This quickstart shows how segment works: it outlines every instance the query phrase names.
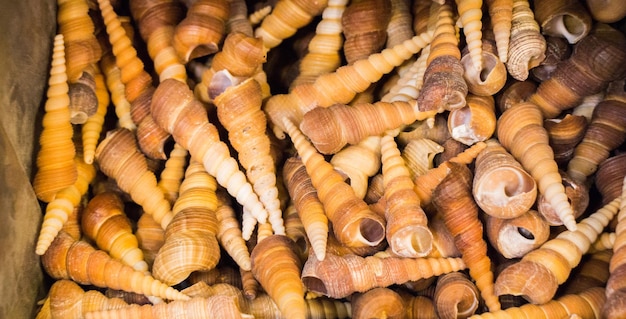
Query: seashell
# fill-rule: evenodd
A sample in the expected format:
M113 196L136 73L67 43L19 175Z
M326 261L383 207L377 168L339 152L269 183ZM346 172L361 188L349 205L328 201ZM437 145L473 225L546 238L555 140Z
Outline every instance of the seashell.
M519 81L523 81L527 79L529 74L529 70L539 65L545 59L546 43L545 39L540 32L540 28L535 19L533 11L530 9L528 0L513 0L513 7L512 24L511 26L509 48L509 55L506 64L509 74L515 79Z
M311 178L311 182L317 191L317 195L324 206L326 215L333 225L333 232L342 244L349 246L375 246L383 240L385 231L384 222L382 218L368 209L367 204L356 196L351 187L346 184L340 174L335 171L330 163L326 162L321 154L317 153L314 148L305 138L302 133L286 118L284 126L288 129L288 133L306 168L307 172Z
M292 36L301 28L309 24L314 17L321 13L323 9L327 6L328 1L326 0L311 2L300 0L283 0L277 2L271 12L263 18L260 25L254 31L254 36L263 39L264 45L268 50L277 46L284 40Z
M48 297L49 307L51 318L56 318L79 319L84 318L87 312L93 311L122 308L129 305L120 298L109 298L96 290L85 291L77 284L70 280L62 279L54 282L50 288Z
M250 22L252 26L256 26L261 23L264 18L271 13L272 9L273 9L271 5L268 5L258 8L253 12L248 15L248 19Z
M154 305L131 305L123 308L89 312L85 315L85 319L110 318L118 318L122 319L137 318L165 318L174 317L184 319L196 319L213 317L222 318L248 318L248 316L241 313L235 301L232 297L224 295L217 295L207 298L197 297L187 300L180 300Z
M579 266L574 270L575 272L567 282L563 285L563 294L577 294L594 287L605 287L609 277L609 262L612 255L613 255L612 250L609 249L589 254L588 258L584 258Z
M508 309L474 315L468 318L474 319L487 318L501 318L520 317L533 318L537 317L550 318L571 318L571 316L579 315L583 318L598 318L605 299L603 296L605 290L600 287L596 287L577 294L572 294L564 295L559 298L549 301L543 304L526 304L519 307L512 307Z
M165 241L165 230L148 214L142 214L140 218L138 219L136 227L135 235L138 241L139 246L144 255L144 259L152 269L152 266L159 249L161 248Z
M443 258L452 257L461 257L461 254L454 243L454 239L450 232L446 227L443 218L440 214L434 214L433 216L429 216L429 222L428 226L433 236L433 248L427 257L445 257Z
M284 235L272 235L257 243L251 254L252 264L252 272L263 288L274 301L283 315L287 318L306 318L306 304L304 298L305 288L303 284L300 280L300 272L301 266L300 261L296 254L293 245L293 241Z
M77 169L74 159L76 152L72 140L73 130L70 118L68 88L65 63L64 38L62 34L57 34L54 39L51 67L49 73L47 98L44 107L45 111L42 121L43 128L39 138L39 149L36 160L37 170L34 177L33 187L38 199L44 202L49 202L53 200L57 192L74 184L77 178Z
M74 211L80 204L83 197L86 193L92 180L95 178L96 172L94 166L84 163L81 158L75 158L77 173L77 177L74 184L57 192L53 200L46 205L46 210L37 242L35 251L37 255L43 255L49 247L52 242Z
M263 290L260 285L258 281L254 276L251 270L244 270L240 268L239 271L241 279L242 292L246 299L251 300L256 299L257 295ZM272 234L267 235L272 237Z
M602 309L602 316L609 318L619 318L620 316L624 316L624 298L626 297L623 291L617 291L614 295L607 298Z
M171 300L185 300L189 297L146 274L122 263L112 258L103 251L95 249L85 241L75 241L62 231L55 239L48 250L42 257L42 262L47 273L55 279L70 279L82 285L90 284L99 287L103 287L139 293Z
M230 13L230 5L228 1L218 1L196 0L188 9L186 17L176 26L172 43L175 50L184 63L194 59L214 53L218 51L220 43L225 35L226 23Z
M536 91L537 84L533 81L529 79L523 81L519 81L512 79L497 95L495 101L499 112L502 113L512 106L521 102L523 102Z
M550 145L553 150L556 162L559 166L564 165L569 162L573 155L575 148L584 137L587 126L587 120L584 116L578 115L567 114L561 119L548 119L544 121L544 125L549 135Z
M589 34L592 27L592 17L581 2L573 0L562 0L558 1L538 1L534 6L534 13L544 35L550 36L563 37L571 44L576 43Z
M210 286L215 286L221 284L226 284L242 289L242 278L240 274L240 270L227 265L228 266L219 266L210 270L206 271L198 271L194 272L189 276L188 280L192 285L197 283L202 282Z
M326 258L322 261L310 255L302 271L302 281L308 290L332 298L343 298L357 292L364 292L373 288L384 287L439 275L464 269L465 265L460 258L410 258L392 257L382 258L373 256L363 257L352 254L338 256L327 251Z
M248 6L245 0L236 0L234 1L230 1L229 10L229 16L226 25L225 34L229 35L228 34L236 32L240 32L250 37L253 37L253 30L251 22L248 19Z
M98 248L108 253L114 258L119 260L136 270L146 272L148 271L148 264L144 261L143 252L139 249L137 239L132 232L132 227L130 221L124 212L124 205L119 197L115 193L109 192L105 192L97 195L90 199L82 215L81 224L84 235L88 238L94 241Z
M597 188L602 198L602 204L605 205L614 199L620 196L622 190L623 178L626 174L626 153L621 153L616 155L612 156L601 162L594 177L594 184Z
M492 96L501 90L505 85L507 78L507 72L506 67L497 55L495 43L491 40L487 39L482 39L482 57L483 65L481 69L475 69L474 62L471 58L471 53L467 47L462 51L461 63L464 69L463 75L468 87L468 91L473 94L481 96Z
M491 261L487 254L487 246L483 238L483 226L478 217L478 207L474 201L471 192L472 173L466 165L451 162L449 166L450 172L441 181L433 191L433 204L438 213L442 215L445 224L454 238L455 244L462 255L462 259L469 269L470 276L476 283L481 295L490 311L500 310L500 304L493 290L493 274L490 268Z
M611 23L616 22L620 20L626 16L626 9L620 1L602 1L586 0L586 8L588 9L594 20L605 23Z
M410 11L410 2L402 0L391 0L391 16L387 28L387 40L386 47L392 47L405 41L411 38L415 35L412 28L413 18Z
M535 94L528 99L539 106L547 118L554 118L564 111L573 108L586 96L595 94L606 88L609 82L622 78L626 72L626 67L623 62L626 58L626 37L622 33L606 24L599 23L594 26L591 32L574 46L571 56L567 59L558 64L551 77L539 85Z
M83 150L83 159L85 163L92 164L95 156L95 150L99 141L106 115L108 106L110 102L110 98L105 84L103 75L99 71L94 75L95 87L95 91L97 99L97 108L95 113L89 117L83 125L81 131Z
M469 94L466 98L466 105L457 109L451 110L448 116L448 127L451 137L469 146L478 142L487 140L492 136L496 129L495 100L490 96L481 96Z
M486 0L485 2L488 8L488 12L490 17L493 33L495 37L496 49L499 59L502 63L506 63L508 59L509 42L512 24L513 8L513 0Z
M434 120L429 125L428 120L424 121L416 121L404 127L397 136L398 144L404 147L409 144L412 139L428 139L433 141L438 144L443 144L450 136L447 126L447 120L445 116L441 115L437 115L432 118Z
M304 83L313 83L319 75L334 72L341 64L341 50L343 46L344 40L342 35L343 27L341 23L343 13L349 0L329 0L327 5L322 12L322 20L317 24L313 38L309 41L307 53L300 60L298 76L291 82L291 88Z
M262 100L261 86L251 77L241 83L225 88L222 93L214 97L214 103L217 108L217 115L220 122L228 132L228 137L230 144L237 152L239 162L245 171L248 179L256 193L268 212L268 220L276 234L284 234L284 227L276 183L275 163L270 150L270 140L266 133L266 120L265 113L261 110ZM228 70L217 72L213 80L224 75L228 76Z
M466 318L476 313L479 308L480 300L480 295L478 289L475 284L468 279L466 275L460 272L453 272L439 276L436 285L433 301L438 315L440 319L449 318Z
M576 219L584 214L589 204L590 199L588 186L583 182L577 181L571 178L566 172L559 170L568 200L574 212L574 218ZM544 195L539 195L537 199L537 209L548 222L552 226L556 226L563 225L559 218L557 212L555 212L551 205L546 199Z
M461 53L458 47L458 41L454 27L453 14L451 6L447 4L438 7L437 13L437 22L435 27L429 55L427 61L427 67L424 74L423 85L417 99L418 109L423 112L434 111L439 114L445 110L451 110L459 108L465 105L465 97L468 91L468 87L463 77L464 70L462 64L460 63Z
M482 8L483 2L480 0L455 0L457 10L459 16L457 22L462 26L470 56L474 70L480 72L484 67L483 51L482 32Z
M337 104L326 108L318 107L304 114L300 127L302 131L311 141L317 150L324 154L335 154L347 144L356 144L368 136L379 135L386 131L410 124L417 120L423 120L434 115L433 111L421 112L417 111L415 101L407 102L398 101L390 103L385 102L363 103L352 106ZM324 127L318 124L324 122Z
M226 144L220 141L217 129L208 119L206 111L199 100L195 99L193 93L184 83L170 79L163 80L154 93L151 108L156 122L173 135L175 141L189 151L191 157L204 164L206 171L217 179L218 184L224 186L233 197L249 211L253 219L246 218L242 223L244 240L250 236L256 219L259 223L266 223L267 213L243 173L239 170L237 162L231 155Z
M380 136L373 135L365 138L355 145L351 145L346 147L334 154L330 160L330 164L340 173L347 177L346 181L353 189L357 197L364 198L369 183L368 179L372 176L379 172L381 166L380 157Z
M390 22L391 16L392 5L390 0L360 0L358 1L352 1L348 4L341 17L343 34L345 39L343 46L343 52L348 64L353 64L356 60L365 59L371 53L378 52L385 46L387 39L387 26Z
M323 205L318 198L316 189L313 185L304 165L300 159L295 157L291 157L286 160L283 167L283 178L286 184L290 197L294 201L294 206L302 223L313 251L318 259L323 260L326 253L327 240L329 227L328 224L328 219L325 214Z
M403 298L405 301L407 318L416 319L420 319L437 318L437 313L436 313L433 301L429 298L424 296L412 296L407 294L403 294Z
M415 34L419 34L424 32L434 25L428 25L431 20L433 10L437 10L438 8L431 5L433 1L423 0L417 0L412 2L411 9L413 17L412 27ZM439 4L443 4L441 1L437 1Z
M543 118L539 107L529 102L523 102L515 105L505 111L498 120L497 127L497 135L501 144L521 163L524 168L536 181L540 195L544 195L558 214L561 221L569 230L576 230L576 224L573 210L568 200L557 165L554 159L554 154L549 144L549 138L547 132L543 126Z
M100 62L101 68L106 80L106 85L109 92L111 101L115 107L115 111L118 121L118 125L132 131L136 129L136 125L132 120L130 112L131 106L125 95L125 87L121 80L121 74L120 70L115 63L115 58L111 52L108 54L104 54Z
M163 192L170 205L174 204L179 195L179 189L185 172L185 168L187 164L188 151L175 142L173 148L171 151L163 169L160 174L160 177L158 182L158 186Z
M492 139L486 142L487 146L476 158L475 167L475 174L472 187L472 193L477 205L487 214L494 217L505 219L514 218L525 214L535 203L537 196L537 185L532 176L525 171L520 163L509 153L500 144L497 140Z
M602 310L603 315L607 318L618 318L624 315L624 309L623 305L624 295L624 279L626 275L626 269L623 256L626 251L626 233L623 226L626 215L626 191L626 176L622 180L622 186L621 193L612 202L620 201L619 213L616 218L617 222L615 229L616 238L613 247L613 254L610 259L609 264L609 277L606 284L606 297L607 301Z
M430 52L430 45L427 45L421 52L418 58L412 63L408 69L401 74L399 69L398 72L400 78L391 86L386 94L382 96L380 100L384 102L401 101L408 101L417 99L417 98L422 87L424 74L427 66L426 62ZM391 81L385 82L390 84Z
M239 267L243 270L249 271L251 268L250 254L246 245L245 241L242 236L241 227L232 207L230 198L226 192L220 189L218 189L216 194L218 203L215 212L218 224L218 230L216 234L218 241L224 249L232 258Z
M420 206L419 197L413 191L414 185L410 173L401 156L393 137L386 133L381 139L382 169L384 188L384 196L387 206L385 210L386 230L386 239L394 253L402 257L416 258L427 256L432 248L433 237L427 226L427 216Z
M73 83L68 83L68 93L70 100L69 108L71 116L70 121L73 124L84 124L88 118L96 113L98 106L98 99L95 90L95 83L93 65L91 65L83 71L81 76Z
M612 250L613 247L616 239L616 235L615 232L603 232L598 238L592 245L589 252L591 254L602 251L608 250Z
M537 66L531 70L532 77L539 82L542 82L550 78L557 66L560 62L567 59L571 54L572 49L567 40L561 37L545 36L546 44L545 59Z
M528 210L527 212L514 218L505 219L490 215L486 216L486 232L490 243L500 254L509 259L522 257L529 252L539 247L548 240L550 233L550 224L535 210Z
M599 164L609 158L611 152L619 147L626 139L626 100L615 99L607 96L602 102L598 103L593 112L592 118L585 132L581 142L573 149L573 155L567 166L567 172L573 179L581 182L585 181L597 171Z
M405 318L405 307L403 298L398 293L391 289L384 287L378 287L352 297L351 300L352 318L401 318Z
M379 53L373 54L366 59L360 60L351 65L342 66L332 73L321 75L311 84L304 84L293 88L289 94L277 94L268 99L264 109L269 118L274 134L280 139L284 138L283 117L299 125L304 114L316 107L327 107L339 103L348 103L353 99L357 92L362 92L386 74L426 46L432 38L432 32L427 32L415 36L399 45L392 48L385 49Z
M431 140L424 138L420 138L418 139L412 139L404 148L401 155L405 162L406 166L409 170L412 179L414 179L418 176L424 175L428 170L434 168L434 160L435 156L443 151L443 147Z
M148 170L146 160L144 156L137 147L136 140L132 132L126 129L120 128L109 132L106 137L97 147L95 156L101 170L105 174L110 177L115 179L119 187L130 195L133 201L140 205L144 209L144 213L149 214L165 229L173 217L170 206L164 196L163 192L158 188L156 178L153 172Z
M616 199L609 204L601 208L579 223L576 231L567 230L560 233L557 237L546 242L539 248L528 253L518 262L507 267L498 275L495 285L495 295L503 295L508 294L522 296L533 304L542 304L551 300L554 296L559 285L563 284L569 276L572 269L579 264L583 254L587 252L591 245L617 212L620 199Z

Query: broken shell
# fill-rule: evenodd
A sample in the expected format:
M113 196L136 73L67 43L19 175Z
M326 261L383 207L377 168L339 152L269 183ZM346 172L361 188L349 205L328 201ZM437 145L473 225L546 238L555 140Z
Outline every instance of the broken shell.
M424 138L420 138L416 139L413 139L406 145L402 151L402 156L413 180L418 176L425 174L430 169L434 168L434 159L437 154L443 152L444 148L432 140Z
M546 220L535 210L530 210L525 213L517 217L510 219L504 219L492 216L486 216L486 233L491 244L500 254L509 259L522 257L527 253L537 248L547 241L550 234L550 226Z

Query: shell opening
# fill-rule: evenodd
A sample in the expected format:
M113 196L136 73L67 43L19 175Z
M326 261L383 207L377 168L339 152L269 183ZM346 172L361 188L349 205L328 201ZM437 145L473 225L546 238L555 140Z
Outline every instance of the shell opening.
M535 238L532 232L529 230L523 227L517 227L517 232L523 237L531 241L535 239Z
M327 289L323 281L320 279L316 277L307 276L303 276L302 279L303 284L311 291L316 292L321 294L325 294L327 293Z
M484 55L483 59L484 67L480 70L479 77L480 81L482 82L486 82L491 74L494 70L496 67L498 60L494 58L489 58L489 56L485 57Z
M359 228L361 235L366 241L375 245L379 243L384 239L385 235L385 229L381 223L377 220L368 218L365 218L360 221Z

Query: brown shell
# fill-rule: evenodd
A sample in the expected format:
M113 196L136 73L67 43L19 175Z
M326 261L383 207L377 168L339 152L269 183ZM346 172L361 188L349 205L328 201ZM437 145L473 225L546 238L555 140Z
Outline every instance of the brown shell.
M535 4L534 10L537 20L541 27L542 33L549 36L556 36L565 38L570 43L576 43L586 36L590 31L592 27L592 18L582 2L574 0L560 0L556 1L540 1Z
M448 118L448 127L451 137L469 146L475 143L487 140L492 136L496 129L496 123L495 104L494 100L490 95L486 96L481 96L470 94L466 95L466 105L460 108L450 111Z
M460 272L454 272L439 276L437 281L433 299L438 316L442 319L466 318L478 311L480 304L480 295L477 287L466 275Z
M576 219L584 214L586 211L590 201L589 192L589 188L586 183L572 179L566 172L559 170L568 200L569 201L574 212L574 216ZM555 226L562 225L557 213L543 195L539 195L537 199L537 209L542 216L546 219L551 226Z
M501 114L502 113L509 108L514 105L524 101L536 91L537 84L533 80L529 80L521 81L513 80L508 83L505 86L496 96L496 105Z
M596 20L605 23L611 23L619 21L622 18L626 16L626 9L620 1L616 0L605 1L587 0L586 2L587 8L592 16L594 20Z
M219 45L225 34L226 22L229 16L230 5L228 1L216 1L196 0L188 9L186 17L176 26L172 44L177 53L184 63L197 58L217 52Z
M137 222L135 234L137 238L139 246L144 255L144 260L149 264L150 268L158 251L165 242L165 230L148 214L142 214Z
M486 0L485 2L487 5L492 27L492 29L495 39L498 57L501 62L506 63L508 59L508 55L509 43L513 13L513 0Z
M404 300L398 293L391 289L384 287L377 287L360 294L356 295L351 298L352 318L359 318L363 319L370 318L387 318L392 319L405 318L405 305Z
M612 156L601 162L597 171L594 177L595 184L599 191L602 197L602 204L604 205L610 202L616 198L620 197L622 190L623 178L626 174L626 153L623 153Z
M545 36L546 46L545 59L536 67L531 70L533 78L540 82L542 82L550 78L559 63L568 58L571 54L572 48L564 38L559 37Z
M535 210L530 210L525 213L517 217L509 219L504 219L492 216L486 216L486 232L490 243L498 252L506 258L521 258L527 253L541 246L544 242L548 240L550 233L550 224Z
M578 115L567 114L561 119L549 119L545 120L544 125L549 135L551 148L553 149L555 160L559 165L564 165L569 162L573 156L576 145L584 138L587 126L587 120L584 116Z
M62 279L54 282L50 288L49 295L49 299L50 313L52 318L84 318L87 313L91 311L95 311L111 309L116 309L128 306L128 304L119 298L109 298L105 296L97 290L84 291L78 284L70 280Z
M343 47L343 51L347 62L351 64L358 60L366 58L371 53L379 52L385 45L387 38L387 26L390 21L392 5L390 0L361 0L357 1L351 1L344 11L342 17L342 27L345 40Z
M488 39L482 39L482 59L483 63L482 68L476 69L470 53L467 48L462 51L461 63L464 69L463 75L468 87L468 91L473 94L481 96L490 96L495 94L503 88L507 79L507 71L505 65L497 55L495 43Z
M68 94L70 98L70 105L69 105L71 116L70 120L72 124L84 124L88 118L96 113L98 106L98 99L96 95L94 73L93 67L89 67L87 72L85 70L77 81L68 85L69 89Z
M528 0L513 0L512 22L510 34L509 54L506 65L509 73L513 78L519 81L523 81L527 79L529 74L529 70L540 64L545 58L546 43L544 37L540 32L540 28L534 18L534 15L530 8Z

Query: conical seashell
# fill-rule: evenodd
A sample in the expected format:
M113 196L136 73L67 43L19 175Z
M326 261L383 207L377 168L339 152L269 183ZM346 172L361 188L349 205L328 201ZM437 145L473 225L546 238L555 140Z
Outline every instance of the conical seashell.
M457 23L458 23L462 26L474 70L479 71L483 69L484 65L483 55L482 28L482 10L483 0L455 0L457 10L459 15Z
M621 195L623 180L623 178L626 174L626 153L621 153L616 155L612 156L601 162L594 177L595 184L602 197L602 204L604 205Z
M371 53L378 52L384 47L387 39L387 34L386 29L391 17L391 0L359 0L350 2L344 11L342 17L342 28L345 40L343 47L343 52L348 64L353 64L355 61L366 58Z
M219 45L225 34L226 22L229 16L230 5L228 1L213 1L199 0L194 2L188 9L186 17L176 26L172 44L182 61L186 63L190 60L208 55L217 52Z
M562 288L563 294L573 294L580 293L588 289L595 287L605 287L610 275L609 270L609 262L613 254L611 249L593 252L592 254L582 260L580 266L575 269L571 279L566 282Z
M62 279L54 282L50 288L48 299L49 303L51 318L83 319L87 312L94 311L112 309L116 309L128 306L128 304L121 299L117 298L108 298L98 291L94 290L85 291L77 284L70 280Z
M137 222L135 234L137 238L139 246L144 255L144 259L151 268L155 257L159 250L165 242L165 230L148 214L142 214Z
M506 258L521 258L527 253L537 248L549 239L550 231L550 224L535 210L528 210L527 212L514 218L506 219L500 218L493 216L486 216L486 232L490 243L498 252Z
M584 182L572 179L566 172L559 170L568 200L573 210L575 219L583 215L586 211L590 201L589 188ZM559 217L557 212L554 209L545 196L540 194L537 199L536 206L539 212L548 222L552 226L562 225L562 222Z
M465 318L470 316L478 311L480 302L480 295L478 289L472 281L464 274L460 272L454 272L440 276L437 281L433 300L438 315L440 319L451 318Z
M513 0L486 0L485 2L488 8L492 29L495 39L497 55L502 63L506 63L508 59L509 42L511 30L513 11Z
M387 26L387 40L386 47L392 47L403 42L408 39L414 36L414 32L412 28L413 18L410 11L410 1L400 0L391 0L391 15L390 20Z
M280 138L284 138L283 118L287 118L296 124L300 123L304 114L316 107L327 107L339 103L349 103L357 93L365 90L395 67L401 64L427 45L432 40L432 32L427 32L415 36L399 45L371 55L366 59L360 60L351 65L342 66L334 72L319 76L314 83L300 85L292 89L289 94L277 94L268 99L264 109L270 120L274 134Z
M626 9L620 1L608 0L596 1L598 0L587 0L586 2L587 8L592 16L594 20L605 23L611 23L616 22L626 16Z
M430 139L422 138L417 139L413 139L402 149L402 156L411 175L412 179L414 179L426 173L430 169L434 168L434 160L435 156L443 151L443 147Z
M138 242L135 236L132 232L132 227L130 222L124 211L124 205L121 200L115 193L109 192L105 192L92 197L82 215L81 223L83 232L87 238L89 238L95 242L98 248L107 252L114 258L120 260L125 264L130 266L134 269L140 271L148 271L148 265L144 260L142 251L138 248Z
M517 217L526 213L535 203L537 196L537 186L533 177L524 170L521 164L494 139L487 141L487 148L477 156L475 164L475 175L473 180L472 191L475 200L479 207L487 214L499 218L507 219Z
M608 250L612 250L613 247L616 239L616 235L615 232L603 232L598 238L592 245L590 248L589 253L591 254L602 251Z
M217 195L218 204L215 213L218 223L218 227L217 238L221 245L242 270L249 271L251 266L250 255L245 241L242 236L241 227L239 222L231 205L231 201L229 195L224 191L218 188Z
M37 169L32 186L39 200L46 202L50 202L58 191L70 186L76 181L77 171L74 159L76 151L72 141L73 131L70 119L68 88L65 63L64 36L60 34L55 36L53 47L52 59L48 82L48 93L44 108L45 112L42 121L43 128L39 138L40 149L37 154Z
M584 5L580 1L572 0L561 0L557 1L537 1L534 6L534 10L536 18L541 27L543 35L563 37L571 44L576 43L586 36L590 32L592 25L592 18Z
M500 113L502 113L509 108L514 105L524 101L536 91L537 84L533 81L529 79L522 81L512 80L508 83L505 86L496 96L496 105Z
M609 204L600 209L579 223L576 231L564 231L555 238L544 243L541 247L526 254L520 262L510 265L498 275L495 285L495 294L500 295L510 294L523 296L533 304L541 304L550 301L554 296L559 285L563 284L569 276L572 269L578 265L582 256L588 250L591 245L617 212L620 200L616 199Z
M497 129L497 135L500 142L522 165L527 172L531 174L537 183L539 193L545 196L558 214L564 225L570 230L575 230L576 226L573 209L568 201L559 171L555 161L553 152L549 145L549 138L547 132L543 126L543 118L540 108L530 102L523 102L515 105L504 112L498 120Z
M572 48L565 38L549 36L545 37L546 43L545 59L537 66L531 69L532 77L539 82L542 82L550 78L560 62L567 59L571 54Z
M330 164L339 172L347 177L347 181L354 190L357 197L364 198L369 184L369 178L379 172L381 166L380 159L380 136L373 135L365 138L355 145L348 146L337 152L330 160Z
M358 318L362 319L369 318L405 318L405 308L404 301L398 293L391 289L384 287L378 287L352 297L351 300L352 318Z
M370 211L365 202L357 197L351 187L346 184L340 174L333 169L332 165L325 160L306 139L302 133L286 118L284 125L306 168L307 172L311 178L311 182L317 191L317 195L324 206L325 212L333 227L333 231L338 240L345 245L354 247L363 246L375 246L383 240L385 230L383 218Z
M488 139L492 136L496 129L495 100L490 96L481 96L468 94L466 98L466 105L460 108L450 111L448 118L448 129L452 138L459 141L468 146Z
M513 307L493 312L489 312L471 316L470 319L491 318L549 318L571 318L572 315L579 315L583 318L599 318L601 314L600 312L605 301L604 295L604 289L600 287L595 287L578 294L569 294L542 304L526 304L520 307Z
M180 188L180 196L172 207L173 220L166 228L165 241L155 258L152 270L153 275L158 279L169 285L174 285L183 281L192 271L208 270L216 266L220 258L220 250L216 236L218 232L218 223L215 212L218 202L216 195L217 183L213 177L206 172L200 163L192 160L185 173L185 177Z
M576 146L584 138L587 126L587 120L585 117L578 115L567 114L561 119L549 119L545 120L544 125L549 135L551 148L553 149L555 160L559 165L563 165L569 162L573 155Z
M66 233L59 233L46 253L42 256L42 262L47 273L55 279L71 279L80 284L91 284L96 286L129 291L171 300L185 300L189 297L146 274L140 271L135 270L119 261L113 259L103 251L95 249L86 242L73 240Z
M132 120L130 112L131 106L125 95L125 87L121 80L121 74L120 70L115 63L115 58L110 50L108 54L104 54L100 62L102 71L105 76L107 88L110 93L110 97L111 101L115 107L115 113L118 119L119 126L126 128L132 131L136 129L136 125Z
M531 11L528 0L513 0L513 12L509 48L509 56L506 63L507 69L510 75L515 79L519 81L523 81L527 79L529 74L529 70L539 65L545 58L546 42L544 37L540 32L540 28L534 18L534 13Z
M378 287L384 287L439 275L464 269L466 266L460 258L408 258L392 257L382 258L373 256L363 257L352 254L340 256L327 252L326 258L321 261L310 255L302 271L302 281L309 290L333 298L343 298L355 292L363 292Z
M74 82L68 85L69 89L68 94L70 98L70 102L69 106L71 117L70 122L73 124L84 124L89 117L96 113L98 106L98 99L95 90L95 75L94 64L92 64L83 71L81 76Z
M380 135L386 131L410 124L417 120L422 120L434 116L434 112L430 111L424 112L417 111L415 100L408 102L399 101L390 103L385 102L363 103L352 106L337 104L326 108L318 107L304 114L300 128L316 147L318 151L324 154L335 154L347 144L356 144L365 138L372 135ZM319 123L325 123L321 127Z
M412 27L415 34L419 34L435 26L430 24L433 10L438 9L431 5L432 1L424 0L417 0L412 2L411 10L413 17ZM442 1L434 1L439 4L443 4ZM434 19L431 20L434 21Z
M472 172L463 164L451 163L449 173L437 186L433 192L433 203L438 212L442 215L446 226L455 240L455 244L461 253L463 260L468 267L471 278L475 281L488 308L492 311L500 309L500 304L493 290L493 274L490 267L491 261L487 254L487 246L483 238L483 226L478 217L478 207L474 201L471 192Z
M437 22L435 28L424 76L424 83L417 100L419 110L423 112L428 111L433 111L440 113L446 110L451 110L459 108L465 105L465 97L468 92L468 88L463 76L464 70L460 61L461 57L461 53L458 47L458 42L454 25L452 8L448 3L440 6L433 4L434 6L438 6L437 15Z
M98 69L96 74L94 75L95 91L97 102L97 107L94 114L87 118L85 123L83 124L81 134L83 147L83 158L86 164L92 164L95 156L95 150L99 141L108 107L110 100L109 94L103 76Z
M287 318L306 318L306 306L304 298L304 286L300 279L300 261L295 252L293 245L293 241L284 235L272 235L257 243L251 254L252 264L252 272L263 288L275 302L283 315Z
M96 150L96 159L102 172L108 176L115 179L121 189L130 194L131 198L144 209L144 213L150 214L165 229L173 217L169 203L164 197L163 193L157 186L155 174L148 170L146 159L137 147L136 141L134 135L127 129L120 128L113 131L109 132L107 137L101 142Z
M322 12L329 2L325 0L312 2L301 0L281 0L275 5L270 14L263 19L260 25L254 31L255 36L263 39L264 46L268 49L278 46L283 40L292 36L302 27L310 23L313 18Z
M171 205L175 202L179 195L179 188L185 173L185 168L187 164L188 151L175 142L173 148L171 151L168 158L165 163L158 182L158 186L163 192L166 198Z
M386 238L393 252L399 256L412 258L423 257L429 254L432 248L433 237L427 225L427 217L420 205L419 198L413 190L414 185L409 172L401 156L393 137L386 133L382 138L381 144L382 162L382 170L384 186L384 194L387 205L385 210L386 230Z
M384 96L380 100L384 102L416 100L423 85L424 74L427 67L427 61L430 51L430 45L427 45L421 52L419 56L404 73L400 73L400 77Z
M317 192L313 185L304 165L300 159L292 157L286 160L283 167L283 178L286 184L289 194L293 201L296 210L305 230L313 251L319 260L323 260L326 252L327 240L329 228L328 223L328 219L325 214L323 205L317 196Z
M225 34L228 34L236 32L244 33L248 36L253 37L253 30L252 25L248 18L248 6L245 0L236 0L234 1L230 1L229 10L230 14L226 23L226 27Z
M261 88L258 82L252 78L248 78L241 83L225 87L222 93L216 96L211 96L217 108L217 115L220 122L228 132L228 137L230 144L237 152L239 162L245 171L248 179L256 193L268 212L268 220L276 234L284 234L284 227L276 183L275 163L270 150L270 140L266 133L267 124L265 114L261 109L262 103L262 95ZM217 72L213 80L223 76L229 76L228 70Z
M194 97L193 93L186 84L173 79L168 79L160 83L154 93L151 108L157 123L171 133L177 143L187 149L193 158L202 163L209 174L217 179L218 184L224 186L237 200L241 204L248 209L254 219L245 219L242 223L244 238L249 238L256 221L264 224L267 218L267 213L245 176L239 169L237 162L231 155L227 145L220 140L216 127L208 121L207 113L201 102Z

